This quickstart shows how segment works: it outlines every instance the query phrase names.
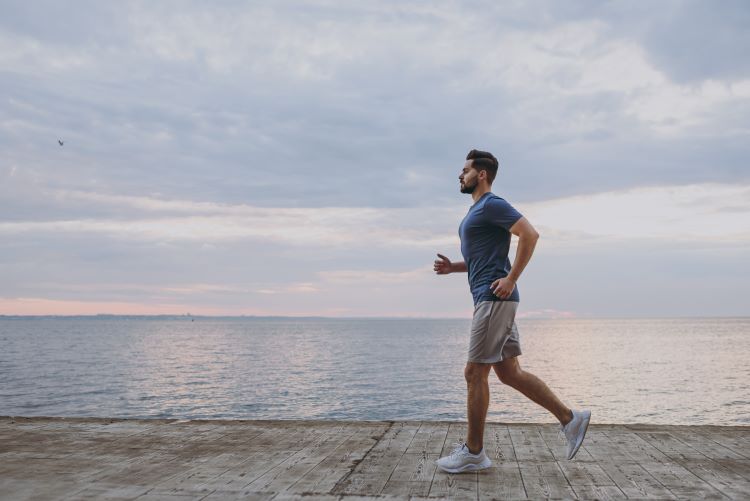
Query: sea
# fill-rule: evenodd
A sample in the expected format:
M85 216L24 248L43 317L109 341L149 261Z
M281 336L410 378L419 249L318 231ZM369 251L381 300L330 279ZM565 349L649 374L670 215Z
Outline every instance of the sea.
M469 338L469 319L222 317L169 316L16 317L0 316L0 415L137 418L319 420L466 420L466 385L463 374ZM523 369L539 376L568 406L591 409L593 423L640 423L702 425L750 425L750 317L738 318L550 319L517 319L523 353L518 359ZM490 422L557 422L551 414L490 374Z

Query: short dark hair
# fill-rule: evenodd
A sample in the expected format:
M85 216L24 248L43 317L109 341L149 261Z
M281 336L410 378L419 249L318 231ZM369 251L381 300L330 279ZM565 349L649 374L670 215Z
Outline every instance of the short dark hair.
M499 167L499 163L496 157L489 152L473 149L467 154L466 160L472 160L471 167L479 171L479 170L483 170L487 172L488 180L491 185L494 180Z

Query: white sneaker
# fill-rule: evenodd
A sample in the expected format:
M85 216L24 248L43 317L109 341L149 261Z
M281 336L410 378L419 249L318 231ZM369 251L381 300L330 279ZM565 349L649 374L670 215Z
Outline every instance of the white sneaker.
M481 470L490 467L492 463L483 449L477 454L470 453L468 446L464 443L456 443L451 453L447 456L441 458L436 461L437 466L442 470L449 473L457 473Z
M579 449L583 441L590 421L591 411L587 410L581 411L572 410L573 418L570 422L565 425L561 425L560 434L567 443L567 459L569 460L573 458Z

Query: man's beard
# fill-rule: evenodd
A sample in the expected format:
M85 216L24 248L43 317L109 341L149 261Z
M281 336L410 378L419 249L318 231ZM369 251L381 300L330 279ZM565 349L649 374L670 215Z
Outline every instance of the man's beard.
M473 192L477 186L477 183L472 184L474 185L469 185L465 184L461 185L460 189L461 193L469 194L473 193Z

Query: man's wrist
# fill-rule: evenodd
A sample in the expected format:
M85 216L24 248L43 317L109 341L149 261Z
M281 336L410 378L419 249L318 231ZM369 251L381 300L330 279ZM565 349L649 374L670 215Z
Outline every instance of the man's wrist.
M515 278L510 275L509 274L506 278L514 283L514 284L517 283L517 278Z

